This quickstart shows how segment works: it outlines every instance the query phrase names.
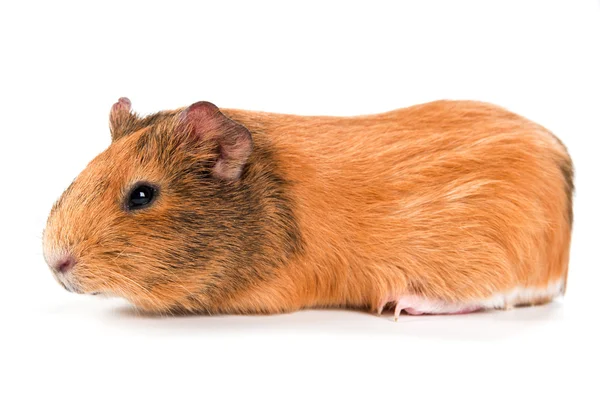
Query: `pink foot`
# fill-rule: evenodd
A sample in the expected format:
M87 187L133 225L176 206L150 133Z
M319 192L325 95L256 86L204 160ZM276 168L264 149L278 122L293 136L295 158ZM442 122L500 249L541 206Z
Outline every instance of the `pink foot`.
M396 304L394 314L394 320L397 321L398 321L399 316L402 310L403 309L400 301L399 300Z
M477 311L481 310L481 307L472 307L470 308L466 308L459 311L453 312L448 312L442 314L446 315L456 315L472 313Z
M411 315L422 315L426 313L419 311L411 307L404 309L406 313L410 314Z
M389 297L380 301L377 312L380 316L388 303L395 303L394 314L394 320L397 321L402 311L410 315L451 315L466 314L481 310L482 306L478 306L456 303L449 303L440 301L430 300L415 296L402 296L398 297Z

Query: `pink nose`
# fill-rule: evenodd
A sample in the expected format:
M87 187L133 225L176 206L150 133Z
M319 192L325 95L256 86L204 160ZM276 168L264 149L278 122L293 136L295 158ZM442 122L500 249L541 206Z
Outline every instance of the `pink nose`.
M75 259L70 255L66 255L64 256L59 258L52 266L57 272L61 273L65 273L71 269L75 264Z

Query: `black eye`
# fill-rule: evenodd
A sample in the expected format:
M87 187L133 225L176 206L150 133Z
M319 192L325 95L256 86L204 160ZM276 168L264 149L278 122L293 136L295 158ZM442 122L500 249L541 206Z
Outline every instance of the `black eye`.
M128 199L127 208L130 210L135 210L140 209L146 207L151 204L154 199L156 195L156 190L154 187L147 185L139 185L131 191Z

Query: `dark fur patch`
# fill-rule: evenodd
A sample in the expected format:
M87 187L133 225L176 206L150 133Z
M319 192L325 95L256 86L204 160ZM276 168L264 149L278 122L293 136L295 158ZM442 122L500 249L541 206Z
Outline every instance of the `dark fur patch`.
M558 162L559 167L563 176L565 186L565 190L567 197L567 213L570 225L572 226L574 217L573 212L573 205L572 201L575 190L574 183L574 167L571 159L568 154L566 146L557 136L551 133L552 135L565 150L566 157Z
M118 126L113 126L111 133L113 141L121 138L147 127L155 125L160 122L171 119L176 113L175 111L164 111L141 117L133 112L125 118L121 120Z
M573 223L573 207L572 200L575 188L574 187L574 172L573 165L570 159L565 159L558 163L564 179L566 193L568 202L567 203L567 212L569 220L571 227Z
M161 191L173 206L156 220L148 210L148 217L139 217L139 228L151 231L149 238L158 249L153 254L157 268L164 267L165 282L195 273L206 276L198 282L198 290L191 293L185 300L196 303L201 301L218 302L251 286L271 278L274 270L287 264L290 258L302 251L303 241L293 210L293 204L289 194L291 185L279 172L277 156L264 140L258 140L262 144L256 145L238 180L228 181L212 177L211 170L218 155L217 148L210 142L186 142L172 130L174 123L156 124L139 136L136 147L140 162L158 163L164 170L168 180L162 182ZM160 282L155 275L145 283L149 286ZM251 132L255 136L261 132Z

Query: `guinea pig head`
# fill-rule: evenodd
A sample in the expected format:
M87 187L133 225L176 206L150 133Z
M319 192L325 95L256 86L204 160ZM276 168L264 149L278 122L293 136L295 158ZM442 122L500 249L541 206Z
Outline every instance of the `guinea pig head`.
M143 309L157 312L184 311L220 311L218 303L226 301L238 291L268 276L294 249L293 218L285 196L283 183L271 166L268 151L254 152L252 135L246 127L225 116L214 104L200 101L183 110L162 112L142 118L131 112L131 102L123 97L113 107L110 114L111 145L91 162L67 189L52 208L44 234L44 256L56 279L68 290L80 293L121 296Z

